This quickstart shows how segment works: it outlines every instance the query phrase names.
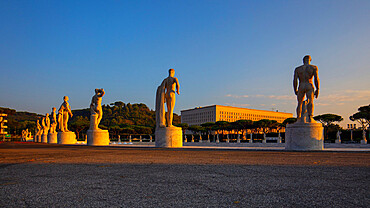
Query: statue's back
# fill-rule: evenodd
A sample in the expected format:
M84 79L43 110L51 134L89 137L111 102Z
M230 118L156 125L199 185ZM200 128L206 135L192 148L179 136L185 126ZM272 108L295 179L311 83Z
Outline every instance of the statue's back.
M308 83L312 83L312 79L314 75L315 70L317 70L317 67L313 65L303 65L296 68L296 72L298 76L300 82L305 83L310 82Z

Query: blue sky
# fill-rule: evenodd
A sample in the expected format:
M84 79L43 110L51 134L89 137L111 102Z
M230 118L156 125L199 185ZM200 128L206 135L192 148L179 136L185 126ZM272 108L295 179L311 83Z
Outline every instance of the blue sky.
M370 53L370 1L324 1L219 1L215 0L159 1L30 1L1 0L0 5L0 85L1 93L0 106L45 114L54 106L58 108L64 95L68 95L73 109L87 108L96 87L107 90L102 102L106 104L120 100L126 103L144 103L154 109L155 89L167 75L169 68L174 68L181 85L181 95L177 96L176 112L197 106L217 104L268 110L276 110L294 113L296 104L292 88L292 79L294 68L302 63L302 57L309 53L312 57L312 64L318 65L321 82L321 93L316 102L315 114L332 113L341 115L346 119L341 125L348 123L348 116L356 112L358 107L370 103L369 61Z

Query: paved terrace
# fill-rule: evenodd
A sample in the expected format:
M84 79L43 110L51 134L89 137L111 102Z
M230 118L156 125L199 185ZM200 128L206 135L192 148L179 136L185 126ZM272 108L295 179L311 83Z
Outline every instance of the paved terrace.
M369 193L370 177L370 155L368 151L349 152L335 151L313 152L296 152L236 149L209 149L199 148L161 149L146 147L91 147L78 145L70 146L43 144L5 142L0 144L0 207L144 207L367 207L370 203Z

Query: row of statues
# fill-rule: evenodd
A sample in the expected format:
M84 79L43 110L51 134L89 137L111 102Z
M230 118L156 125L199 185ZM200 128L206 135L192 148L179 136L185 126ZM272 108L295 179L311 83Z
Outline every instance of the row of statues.
M47 113L46 114L41 120L41 124L39 119L38 121L37 119L37 126L36 135L39 135L51 133L56 133L57 127L59 132L70 132L68 129L68 123L69 117L73 116L70 106L68 102L69 99L68 96L64 96L64 101L61 105L58 111L58 116L56 113L56 108L54 107L53 106L51 114Z
M295 69L293 83L294 92L297 96L298 105L296 110L297 112L297 119L296 126L290 126L292 132L290 138L303 132L308 132L304 137L309 138L312 132L320 132L320 125L316 127L316 123L313 119L314 105L313 100L318 97L320 84L318 74L318 67L311 64L311 56L307 55L303 58L303 64ZM173 114L176 101L176 93L180 95L180 85L178 80L175 76L175 69L169 69L167 78L165 78L157 89L156 94L155 108L156 112L156 146L163 147L182 147L182 133L181 128L172 126L173 118ZM105 145L109 144L109 134L107 130L102 130L98 127L103 115L102 104L102 98L105 94L104 89L95 89L95 94L92 98L90 105L90 127L87 133L88 145ZM68 126L69 117L73 116L70 106L68 102L68 97L64 95L64 100L56 115L56 108L52 108L51 114L46 114L41 121L37 121L37 135L44 135L49 133L56 134L56 128L60 132L65 133L65 137L69 131ZM166 114L165 105L168 109ZM316 136L321 139L320 135ZM311 130L316 128L317 130ZM59 132L58 134L59 141Z
M56 134L58 132L65 133L69 133L73 134L68 128L68 122L69 118L73 116L70 106L68 102L69 100L68 96L64 96L63 99L64 100L59 109L57 114L55 106L53 107L50 116L47 112L43 119L37 120L37 124L36 137L40 138L44 135L52 134ZM105 93L104 89L95 89L95 94L92 98L90 106L91 115L90 120L90 130L100 130L98 127L103 115L102 104L102 98ZM22 136L26 134L26 132L22 132Z

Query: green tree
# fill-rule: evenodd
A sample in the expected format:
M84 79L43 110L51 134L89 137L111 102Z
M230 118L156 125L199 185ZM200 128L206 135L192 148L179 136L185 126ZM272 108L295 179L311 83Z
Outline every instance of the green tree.
M275 120L264 119L260 120L253 123L255 124L257 128L262 129L262 130L264 133L268 133L270 130L271 129L275 128L275 126L279 123Z
M321 122L324 126L327 126L335 122L339 122L343 120L344 119L340 116L335 114L321 114L323 115L313 116L314 120Z
M227 130L230 123L226 121L218 121L216 122L215 123L214 130L220 131L219 130L223 131L222 132L222 135L224 135L224 131Z
M72 120L70 124L72 130L76 132L78 140L80 137L80 132L82 131L86 131L89 127L90 124L88 119L86 117L80 116L78 116Z
M195 134L200 134L206 130L202 127L197 125L192 125L187 128Z
M340 122L344 119L340 116L335 114L321 114L323 115L313 116L314 120L318 121L324 125L325 138L324 136L324 138L328 139L328 127L332 125L335 122Z
M358 112L357 112L348 118L352 121L356 121L361 125L363 133L362 132L363 140L366 140L366 129L370 124L370 105L366 105L368 106L362 106L358 108Z
M176 125L174 126L181 127L183 132L183 136L185 136L186 131L189 127L190 126L186 123L182 123L178 124L174 124Z
M287 124L292 124L296 122L297 120L297 118L295 118L291 117L293 118L288 118L283 121L283 123L286 127Z
M254 128L253 123L253 121L251 120L240 120L236 121L234 125L236 125L238 130L242 132L242 138L245 139L245 135L247 132L247 130L250 130Z
M209 122L205 123L201 124L201 125L207 133L207 134L211 134L211 130L212 132L214 125L215 127L215 123L213 122Z

